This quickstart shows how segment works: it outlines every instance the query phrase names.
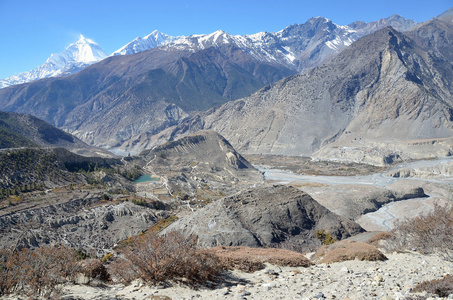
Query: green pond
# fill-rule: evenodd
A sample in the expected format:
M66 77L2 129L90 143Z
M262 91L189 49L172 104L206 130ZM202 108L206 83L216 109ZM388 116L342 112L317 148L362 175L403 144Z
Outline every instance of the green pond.
M134 181L134 183L140 183L152 181L158 181L161 179L157 178L152 178L150 175L146 174L147 175L143 175L139 177L139 178Z

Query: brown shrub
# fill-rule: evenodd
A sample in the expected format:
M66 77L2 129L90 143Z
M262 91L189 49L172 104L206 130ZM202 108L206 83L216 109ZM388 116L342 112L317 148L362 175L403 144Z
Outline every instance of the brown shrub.
M81 262L80 263L81 271L86 277L99 279L103 281L107 281L111 278L110 277L106 268L102 262L96 259L88 259Z
M374 246L366 243L361 242L345 241L340 241L330 245L326 245L321 247L316 253L313 259L322 263L331 263L357 259L358 260L365 261L363 260L370 261L384 260L388 259Z
M437 279L420 283L411 291L414 292L421 292L425 291L431 294L435 294L439 296L440 297L447 297L451 294L453 294L453 276L449 275L448 275L441 279Z
M169 281L184 281L190 284L199 283L214 279L217 277L222 269L218 259L213 255L204 250L200 250L195 247L196 241L192 238L188 239L176 232L172 232L164 236L159 236L152 234L143 235L141 239L130 249L126 250L121 257L116 258L109 266L109 270L112 275L124 282L129 282L140 277L147 282L155 283Z
M367 240L367 243L377 247L380 241L385 240L391 239L393 236L393 234L389 232L382 232L375 234L375 235Z
M253 248L240 246L234 247L219 246L219 247L210 248L208 251L219 258L222 264L225 269L238 269L245 272L253 272L264 268L264 263L269 263L281 266L301 267L307 267L313 264L302 254L283 249L269 248Z
M430 253L438 253L445 259L453 261L453 205L442 206L435 203L433 211L423 215L398 222L392 232L393 236L386 244L387 250L394 251L402 251L408 249L415 249L425 254Z
M58 293L57 286L62 283L74 280L75 275L79 270L75 253L74 251L63 247L55 247L53 248L40 248L32 250L25 248L19 251L3 250L0 255L0 294L7 294L13 292L25 293L30 296L40 296L48 298Z

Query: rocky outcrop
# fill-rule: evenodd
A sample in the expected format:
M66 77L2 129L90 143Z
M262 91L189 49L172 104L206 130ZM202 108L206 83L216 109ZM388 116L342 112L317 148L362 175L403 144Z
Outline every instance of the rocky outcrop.
M342 239L363 231L361 227L352 221L337 215L322 206L305 193L291 186L276 185L257 188L247 189L232 196L226 197L199 210L191 215L181 219L169 226L164 232L178 231L186 235L193 235L197 237L199 245L206 247L222 245L235 246L239 245L256 247L261 246L272 246L293 239L309 244L314 238L315 230L325 230L331 232L334 237Z

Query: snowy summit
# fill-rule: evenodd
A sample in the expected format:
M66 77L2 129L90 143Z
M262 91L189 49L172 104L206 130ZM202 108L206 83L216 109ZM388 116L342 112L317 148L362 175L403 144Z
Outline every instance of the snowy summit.
M3 88L12 85L24 83L44 78L61 76L72 74L81 70L87 66L108 57L108 53L93 41L81 35L78 41L70 45L62 52L57 54L53 54L48 58L44 64L28 72L24 72L7 78L0 81L0 88Z

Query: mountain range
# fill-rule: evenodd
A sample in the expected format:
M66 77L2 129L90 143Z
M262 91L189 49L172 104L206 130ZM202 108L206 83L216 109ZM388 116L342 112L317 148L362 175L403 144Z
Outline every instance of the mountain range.
M262 32L251 35L239 35L233 36L221 30L210 34L192 35L187 37L183 36L170 36L156 30L143 38L139 36L111 54L112 56L133 54L161 46L166 45L170 48L188 50L193 52L215 45L229 43L234 44L245 51L250 51L254 57L262 61L275 62L286 66L299 72L319 64L342 50L360 37L386 26L392 26L398 30L403 31L415 26L417 23L411 20L407 20L396 14L391 17L374 22L366 23L358 21L346 26L340 26L327 19L319 17L311 19L304 24L295 24L275 33ZM68 46L62 53L51 55L44 64L28 72L25 72L0 80L0 88L32 81L44 78L63 76L75 73L89 65L97 62L109 56L99 45L81 35L77 42Z
M453 78L453 62L451 50L453 46L453 16L447 16L432 20L403 33L391 27L387 27L360 39L327 63L303 73L292 76L265 87L251 96L231 102L190 117L177 127L171 128L146 141L141 140L145 147L152 147L155 141L172 139L202 129L215 130L229 140L240 153L265 153L310 156L321 159L332 159L381 164L389 163L396 159L414 159L450 155L453 151L453 144L450 138L453 133L453 89L450 83Z
M207 35L195 35L180 38L171 42L171 38L154 32L146 38L162 45L130 55L113 55L74 74L62 77L54 77L0 89L0 109L32 114L75 135L90 144L103 147L134 146L139 138L145 140L167 128L179 124L190 115L249 95L266 85L328 61L361 36L390 24L402 30L413 27L416 23L395 15L389 18L370 23L356 22L348 26L340 26L323 17L313 18L303 24L295 24L275 33L261 33L245 36L233 36L221 30ZM127 52L126 48L140 51L140 38L117 53Z

